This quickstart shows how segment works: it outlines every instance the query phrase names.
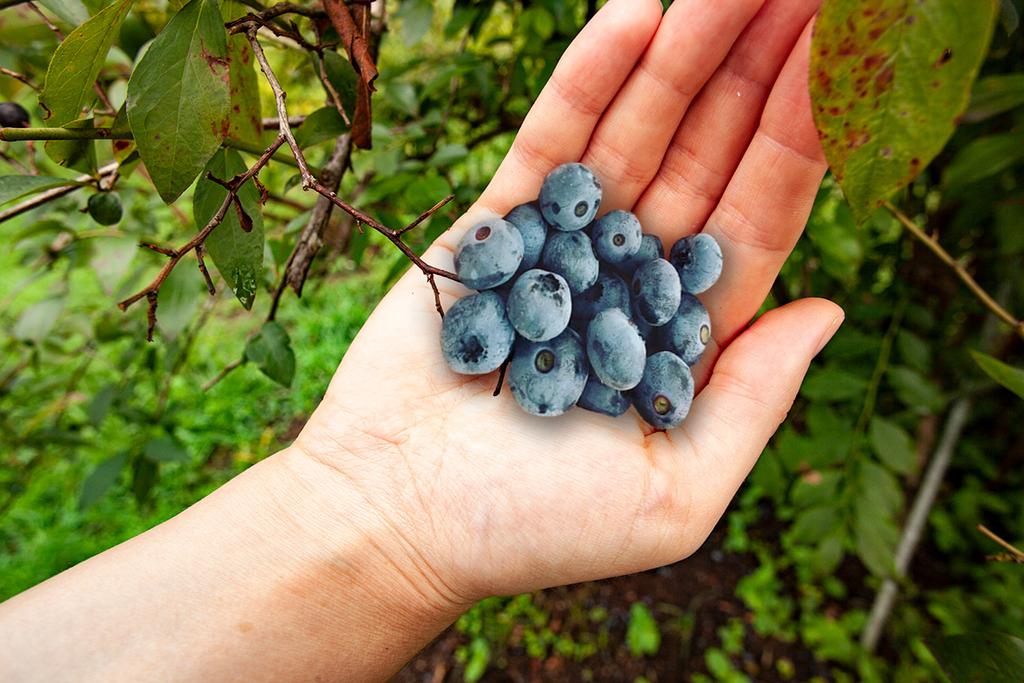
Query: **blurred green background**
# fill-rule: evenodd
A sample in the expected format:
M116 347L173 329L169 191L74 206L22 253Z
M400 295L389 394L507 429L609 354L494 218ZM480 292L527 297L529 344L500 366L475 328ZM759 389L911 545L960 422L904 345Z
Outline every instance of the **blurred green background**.
M691 560L647 574L482 602L400 673L399 680L625 680L629 681L942 680L928 643L949 634L997 631L1024 637L1024 565L985 559L1001 550L974 528L983 523L1011 542L1024 538L1024 402L987 379L968 354L976 348L1020 367L1024 354L1021 339L995 323L955 275L882 210L858 227L831 178L825 178L805 234L776 282L766 308L806 295L831 297L847 310L847 322L813 367L787 420L706 546ZM1 225L0 281L0 599L8 597L177 513L242 470L290 442L321 396L346 347L406 262L386 241L335 214L301 300L286 292L279 315L297 359L295 377L286 389L246 363L205 392L201 387L241 354L268 311L269 291L259 291L253 311L244 311L225 288L211 299L191 261L176 269L161 298L156 342L144 343L145 306L120 313L113 304L150 280L164 257L136 248L139 238L175 245L194 232L188 199L164 206L140 172L118 183L126 218L106 228L81 211L91 190L77 192ZM356 152L339 194L388 225L403 225L451 191L457 199L411 238L420 250L479 195L561 53L595 7L573 0L440 2L388 1L373 119L373 150ZM948 146L896 202L907 214L919 218L1009 310L1024 311L1024 141L1024 43L1021 30L1004 19L996 30L971 110ZM952 404L969 400L967 422L879 647L870 655L857 642L927 464L940 440ZM294 184L294 169L273 163L261 176L279 198L266 205L266 289L272 290L312 201ZM23 6L0 12L0 65L41 80L57 41ZM171 10L161 2L139 2L101 76L117 106L136 50L164 23ZM268 41L267 52L288 91L292 114L309 114L325 104L306 54ZM19 101L42 126L35 94L17 81L0 75L0 99ZM21 173L29 153L23 143L1 144L0 175ZM315 164L331 153L331 136L306 147ZM994 107L988 79L1004 84ZM45 172L67 175L37 152ZM264 114L274 103L261 82Z

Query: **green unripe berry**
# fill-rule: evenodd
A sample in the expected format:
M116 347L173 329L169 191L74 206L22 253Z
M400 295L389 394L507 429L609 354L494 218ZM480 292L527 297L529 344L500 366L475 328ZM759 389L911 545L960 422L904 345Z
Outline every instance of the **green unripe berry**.
M98 223L102 225L113 225L119 222L123 215L123 211L121 201L116 193L106 192L102 192L93 195L88 199L87 210L91 217Z

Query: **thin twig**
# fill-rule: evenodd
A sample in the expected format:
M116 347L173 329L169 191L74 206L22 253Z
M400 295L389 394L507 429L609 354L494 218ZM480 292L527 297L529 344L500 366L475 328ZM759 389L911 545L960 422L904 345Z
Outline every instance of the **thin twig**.
M300 170L303 190L312 190L324 197L358 221L373 228L391 242L426 276L435 296L435 300L439 300L439 292L432 276L439 276L459 282L458 276L454 273L428 264L401 239L401 230L396 230L388 227L337 197L337 193L327 188L314 177L309 169L302 151L295 140L288 123L288 116L285 104L286 95L273 71L257 38L255 27L250 27L246 34L252 46L255 57L274 94L278 112L280 136L286 139ZM444 204L443 202L426 212L417 220L421 222Z
M218 210L203 228L186 243L169 255L168 261L150 284L140 291L117 304L119 308L123 311L138 301L145 297L149 304L147 339L151 341L156 319L155 314L159 289L183 256L204 243L213 230L222 223L242 186L255 175L269 162L273 155L284 142L283 137L278 136L253 165L245 172L229 181L230 187Z
M999 536L982 524L978 524L977 529L993 541L1005 549L1014 557L1016 562L1024 562L1024 552Z
M36 85L26 76L20 73L4 67L0 67L0 73L15 79L21 82L33 90L39 92L40 88Z
M420 225L424 221L430 217L450 202L456 197L452 194L437 202L433 207L422 213L410 224L396 231L396 235L400 236Z
M961 264L955 259L939 244L937 240L929 235L918 225L890 202L886 201L883 205L912 235L920 241L944 263L953 270L956 275L989 310L1001 320L1012 327L1017 335L1024 339L1024 321L1019 320L1008 311L980 286Z
M199 244L194 247L199 269L205 280L209 294L212 296L216 294L216 289L205 263L203 254L204 254L205 249L203 244Z
M245 358L239 358L223 367L214 377L202 385L201 390L204 392L208 391L222 380L235 369L245 363Z
M63 41L65 37L61 30L32 2L27 2L27 7L39 16L45 25L57 36L60 41Z

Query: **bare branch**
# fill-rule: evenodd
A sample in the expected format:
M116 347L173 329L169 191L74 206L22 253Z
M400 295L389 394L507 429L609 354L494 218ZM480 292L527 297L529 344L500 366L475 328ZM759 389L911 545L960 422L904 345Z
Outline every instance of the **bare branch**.
M24 75L15 71L4 67L0 67L0 74L6 75L19 81L33 90L39 92L40 88Z
M195 246L195 252L197 259L199 269L203 276L206 283L209 294L212 296L216 294L216 289L205 263L203 254L205 250L203 243Z
M396 234L400 236L420 225L424 221L429 218L455 198L455 195L449 195L435 204L434 206L419 215L413 222L397 231Z

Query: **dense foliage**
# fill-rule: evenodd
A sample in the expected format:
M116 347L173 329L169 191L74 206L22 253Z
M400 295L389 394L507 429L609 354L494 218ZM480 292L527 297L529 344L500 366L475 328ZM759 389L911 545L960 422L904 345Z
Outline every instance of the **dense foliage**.
M934 680L943 666L953 680L967 680L985 665L981 680L1021 680L1024 627L1024 559L977 531L981 523L1009 541L1024 538L1024 329L1012 313L1024 305L1024 43L1019 2L825 0L816 32L809 80L817 122L832 170L821 188L808 228L778 280L766 308L809 294L833 298L847 310L847 322L810 373L796 405L710 543L736 575L723 600L741 608L720 615L710 640L693 636L708 608L697 598L673 601L638 588L625 609L588 598L560 607L546 594L487 599L462 618L443 657L467 681L522 663L564 661L593 677L600 661L628 661L637 679L662 680L690 671L706 680ZM16 101L29 113L29 128L3 128L0 145L0 319L0 598L7 597L171 516L249 465L289 442L321 395L337 362L378 298L410 262L381 231L362 229L339 207L318 226L324 244L297 282L287 276L290 258L318 213L286 144L259 173L266 195L252 182L232 188L221 185L250 167L277 136L276 103L244 32L229 33L223 25L261 7L227 0L42 0L36 6L0 1L0 100ZM373 11L351 4L379 74L371 95L363 56L337 49L336 28L320 13L274 19L258 38L287 95L297 144L316 170L345 152L338 196L388 227L401 228L450 193L456 198L404 237L416 254L481 192L562 51L595 7L582 1L399 0ZM933 462L945 447L952 455L891 614L874 651L860 642L882 579L897 575L896 549ZM202 250L186 249L152 298L145 293L170 256L226 207ZM218 294L209 297L195 254L206 253ZM55 191L59 196L25 212L11 210ZM115 305L140 292L139 303L122 312ZM155 299L154 343L145 337ZM204 52L182 39L203 34Z

